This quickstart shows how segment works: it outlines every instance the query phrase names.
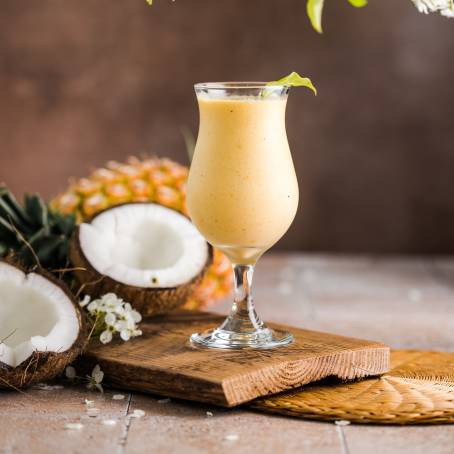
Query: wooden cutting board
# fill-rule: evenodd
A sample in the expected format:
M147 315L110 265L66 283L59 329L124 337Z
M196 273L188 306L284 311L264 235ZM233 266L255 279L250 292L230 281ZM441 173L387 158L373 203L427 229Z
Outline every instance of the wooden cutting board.
M288 346L272 350L231 350L195 349L188 341L189 335L219 325L224 317L211 313L181 310L163 317L146 320L141 323L143 335L128 342L118 342L106 345L92 345L84 357L92 364L99 363L105 374L105 381L117 387L141 391L165 396L212 403L229 407L238 405L258 397L268 395L316 381L328 376L333 376L346 380L385 373L389 368L389 348L382 343L362 340L272 324L269 326L291 331L295 337L295 342Z

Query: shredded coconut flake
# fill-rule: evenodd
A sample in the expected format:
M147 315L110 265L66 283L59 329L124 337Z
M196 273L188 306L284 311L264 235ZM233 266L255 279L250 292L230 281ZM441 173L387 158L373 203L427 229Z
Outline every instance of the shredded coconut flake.
M48 385L44 383L38 383L33 386L33 390L34 389L49 391L63 389L63 386L61 385Z
M79 423L69 423L65 424L65 429L70 430L80 430L84 427L83 424Z
M140 409L135 409L131 415L130 416L130 417L135 418L143 418L141 417L145 416L145 411L144 411Z
M113 426L117 424L117 421L113 419L104 419L103 421L102 419L102 424L108 426Z
M93 407L89 407L87 410L87 415L90 417L96 417L100 414L100 410L97 408Z
M224 440L229 441L237 441L239 439L239 435L237 434L227 434L224 438Z

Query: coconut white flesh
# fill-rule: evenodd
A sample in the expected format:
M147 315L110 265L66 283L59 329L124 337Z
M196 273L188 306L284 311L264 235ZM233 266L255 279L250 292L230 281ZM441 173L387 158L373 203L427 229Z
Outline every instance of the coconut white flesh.
M156 204L147 203L122 205L108 210L95 217L91 223L81 224L79 238L82 251L86 259L98 273L108 276L116 281L127 285L145 288L177 287L188 282L200 273L206 264L208 256L208 245L196 228L187 218L175 211Z
M74 343L78 336L80 327L75 307L62 289L47 279L35 273L26 274L14 267L5 263L0 263L0 362L16 368L36 351L41 352L63 352L69 349Z

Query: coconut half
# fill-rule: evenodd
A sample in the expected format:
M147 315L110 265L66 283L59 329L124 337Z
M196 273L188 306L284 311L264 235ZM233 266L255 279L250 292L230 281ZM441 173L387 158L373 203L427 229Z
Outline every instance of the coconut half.
M180 305L184 304L201 280L212 259L212 249L187 217L174 210L152 203L131 203L112 207L98 214L88 223L81 224L76 230L70 245L70 257L74 266L84 270L75 272L85 291L94 296L100 296L105 293L113 292L128 302L145 316L164 313Z
M43 381L56 377L81 351L84 339L84 326L80 310L72 295L63 283L52 277L42 273L34 272L28 274L18 267L0 260L0 387L22 387L38 381Z

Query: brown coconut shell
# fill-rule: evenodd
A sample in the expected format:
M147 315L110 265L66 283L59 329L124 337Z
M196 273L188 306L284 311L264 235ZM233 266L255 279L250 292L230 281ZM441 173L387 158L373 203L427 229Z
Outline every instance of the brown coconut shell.
M141 313L143 317L165 314L186 303L189 298L195 290L200 284L213 259L213 250L212 246L208 244L208 254L207 261L201 272L188 282L176 287L159 287L149 288L133 286L122 283L102 274L94 268L85 256L82 250L79 237L80 227L77 226L70 241L69 254L70 261L75 269L74 274L83 288L79 293L87 293L93 298L98 298L109 292L114 293L125 301L130 303L134 309ZM118 208L119 204L96 214L91 220L105 211Z
M35 352L25 361L16 367L12 367L0 361L0 388L13 389L18 389L29 386L35 383L48 381L54 378L60 374L65 370L66 366L73 362L82 352L87 344L88 338L87 327L85 319L75 298L65 283L59 280L49 273L42 269L37 269L30 272L38 274L62 289L75 308L79 324L79 334L71 348L63 352ZM4 260L4 262L19 269L25 273L30 274L27 270L20 266L10 260Z

